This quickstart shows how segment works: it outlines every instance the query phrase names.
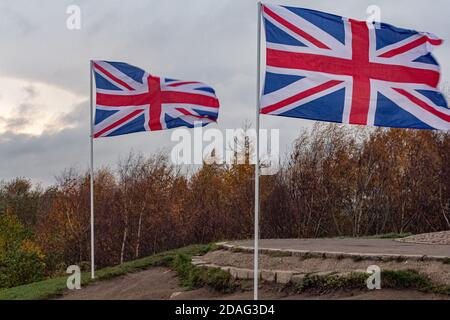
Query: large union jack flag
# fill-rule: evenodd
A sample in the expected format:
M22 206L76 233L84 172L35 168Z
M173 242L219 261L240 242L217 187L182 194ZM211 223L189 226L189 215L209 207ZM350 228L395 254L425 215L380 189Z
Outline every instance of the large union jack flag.
M219 102L212 88L200 82L190 81L182 81L156 77L149 74L140 68L122 62L92 61L96 86L96 109L94 131L94 138L115 136L144 131L154 131L174 128L182 126L191 127L199 125L203 126L218 120Z
M270 5L263 5L263 15L267 44L265 85L261 103L261 114L267 114L342 123L408 128L450 130L450 110L443 95L437 89L440 76L439 65L430 52L443 42L432 34L403 29L386 24L375 25L307 9Z

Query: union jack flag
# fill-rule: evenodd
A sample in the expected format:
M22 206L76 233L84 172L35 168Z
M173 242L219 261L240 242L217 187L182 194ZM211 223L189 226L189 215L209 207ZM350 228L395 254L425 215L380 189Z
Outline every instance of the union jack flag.
M261 113L265 114L342 123L407 128L450 130L450 110L443 95L437 90L441 69L431 53L433 49L442 44L442 40L432 34L399 28L386 24L372 24L308 9L271 5L263 5L263 15L267 45L265 85L261 101Z
M122 62L92 61L96 86L96 109L94 129L94 138L115 136L144 131L154 131L174 128L179 126L193 127L198 124L203 126L218 120L219 102L212 88L200 82L190 81L181 81L153 76L139 68Z

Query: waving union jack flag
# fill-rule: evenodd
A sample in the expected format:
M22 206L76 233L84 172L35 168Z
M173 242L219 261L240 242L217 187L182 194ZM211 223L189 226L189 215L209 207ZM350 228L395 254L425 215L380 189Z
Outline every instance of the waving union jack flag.
M442 44L441 40L431 34L398 28L387 24L375 25L307 9L270 5L264 5L263 10L267 47L267 54L265 86L261 102L261 113L266 114L342 123L409 128L450 130L450 110L443 95L437 89L440 76L439 65L430 53L433 49Z
M137 67L124 63L119 62L93 61L93 67L96 85L96 109L94 131L94 138L115 136L144 131L154 131L174 128L182 126L191 127L195 124L206 125L218 119L219 102L215 95L215 91L210 87L202 83L193 81L181 81L164 78L155 77Z

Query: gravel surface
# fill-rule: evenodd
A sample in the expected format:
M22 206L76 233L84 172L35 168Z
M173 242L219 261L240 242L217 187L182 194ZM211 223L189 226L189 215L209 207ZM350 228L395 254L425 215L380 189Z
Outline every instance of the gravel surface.
M415 235L399 239L397 240L399 241L411 243L431 244L450 245L450 231L442 231L440 232L429 233L423 234ZM450 249L449 247L449 251L450 253Z

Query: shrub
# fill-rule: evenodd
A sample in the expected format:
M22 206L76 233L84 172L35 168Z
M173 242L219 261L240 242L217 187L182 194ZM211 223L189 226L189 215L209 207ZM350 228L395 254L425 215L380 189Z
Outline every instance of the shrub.
M27 234L21 224L17 216L8 213L0 216L0 288L5 287L11 287L40 280L44 278L45 265L44 261L45 257L40 248L36 243L27 238Z
M0 287L13 287L19 285L41 280L44 278L45 265L42 259L37 252L24 251L21 247L16 250L10 251L2 261L0 261Z
M368 277L363 273L352 273L346 276L336 275L306 275L296 286L298 292L310 291L322 293L342 289L358 289L364 286L366 277Z

